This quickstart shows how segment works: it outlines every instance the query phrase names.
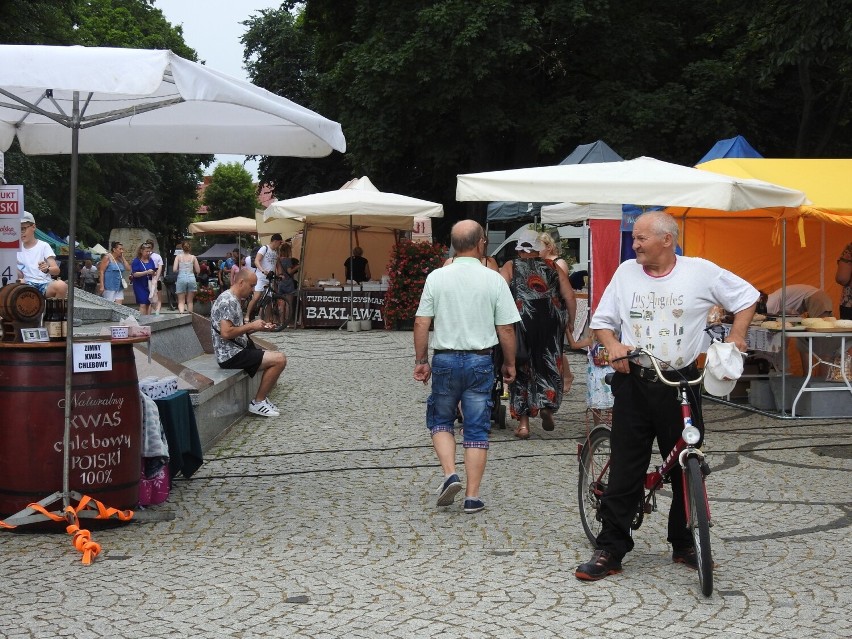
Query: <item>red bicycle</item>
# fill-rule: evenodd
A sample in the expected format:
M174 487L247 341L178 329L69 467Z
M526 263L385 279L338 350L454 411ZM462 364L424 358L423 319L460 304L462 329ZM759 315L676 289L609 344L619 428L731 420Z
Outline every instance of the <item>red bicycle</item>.
M672 381L665 378L655 357L643 349L636 349L626 356L629 360L644 356L651 361L658 379L667 385L678 389L683 425L683 430L680 438L661 466L647 473L644 484L645 494L640 500L631 527L634 531L641 526L645 515L657 510L656 493L666 483L670 483L670 473L678 464L683 469L682 476L687 525L691 532L696 553L701 591L706 596L711 596L713 588L713 567L709 529L712 524L704 479L711 472L701 450L696 447L701 438L701 432L692 424L692 414L687 395L688 387L701 384L705 370L694 380L683 379ZM601 498L606 490L610 467L610 445L611 425L601 424L591 430L585 443L578 446L579 475L578 484L578 501L581 520L585 532L593 545L602 526L600 511Z

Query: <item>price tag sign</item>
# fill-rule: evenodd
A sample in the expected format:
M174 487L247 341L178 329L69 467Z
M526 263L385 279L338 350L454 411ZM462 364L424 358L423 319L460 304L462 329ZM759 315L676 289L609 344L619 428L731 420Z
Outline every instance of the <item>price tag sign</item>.
M24 328L20 329L23 342L27 343L38 342L48 342L50 341L47 329L43 327L39 327L35 328Z
M108 371L112 371L112 363L111 342L94 342L92 343L77 343L73 344L73 372L78 373L89 372Z

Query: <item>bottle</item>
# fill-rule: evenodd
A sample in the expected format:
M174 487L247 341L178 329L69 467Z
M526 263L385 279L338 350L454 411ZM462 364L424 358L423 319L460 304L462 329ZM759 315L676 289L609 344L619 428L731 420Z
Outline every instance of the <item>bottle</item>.
M63 340L67 339L68 312L68 304L67 299L62 299L60 302L61 315L60 313L61 335Z
M50 341L61 341L62 337L61 324L59 318L59 311L56 298L48 298L46 301L46 309L43 321L44 325L47 330Z

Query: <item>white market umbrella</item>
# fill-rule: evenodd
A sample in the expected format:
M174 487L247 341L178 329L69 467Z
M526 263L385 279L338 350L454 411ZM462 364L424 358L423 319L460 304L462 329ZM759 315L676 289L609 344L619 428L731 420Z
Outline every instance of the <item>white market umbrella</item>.
M804 193L758 180L734 178L641 156L631 161L549 166L457 175L457 201L539 201L608 204L632 203L643 206L697 207L727 211L735 211L774 207L796 207L808 201Z
M443 217L443 208L441 204L393 193L379 191L367 176L348 181L338 190L324 192L273 202L264 213L264 220L287 219L304 221L305 232L300 263L304 264L304 256L308 235L308 229L313 225L336 225L349 227L349 254L352 259L352 231L354 227L376 227L409 231L413 229L415 217L424 218ZM304 281L304 270L300 270L300 280ZM350 319L352 314L352 305L350 296Z
M71 170L69 240L73 244L76 232L78 153L215 153L309 157L324 157L334 150L345 151L346 144L340 125L283 97L182 58L170 51L70 46L0 45L0 150L7 150L16 136L24 154L70 154ZM69 287L68 311L69 317L66 362L63 502L67 508L69 500L68 478L72 372L73 310L73 287ZM74 257L71 251L68 272L74 272Z
M412 230L415 217L443 217L443 208L441 204L401 195L379 191L368 178L364 176L350 181L337 190L318 193L271 203L264 213L265 220L278 218L282 219L305 218L306 223L321 223L348 225L354 221L360 226L377 226L402 230Z
M201 235L230 234L237 235L257 233L256 221L252 218L238 216L230 218L191 223L188 228L189 232L194 235Z
M188 228L189 233L193 235L216 235L221 234L232 235L236 235L238 239L237 245L242 247L242 235L257 235L257 224L255 219L239 216L218 220L214 220L191 223Z

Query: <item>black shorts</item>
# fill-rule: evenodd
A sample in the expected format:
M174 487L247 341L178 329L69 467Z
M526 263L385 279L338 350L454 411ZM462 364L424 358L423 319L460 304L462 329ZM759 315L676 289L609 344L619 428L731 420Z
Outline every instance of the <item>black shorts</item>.
M250 377L254 377L258 370L262 362L264 350L260 348L245 348L231 358L219 364L220 368L231 369L240 369L245 370Z

